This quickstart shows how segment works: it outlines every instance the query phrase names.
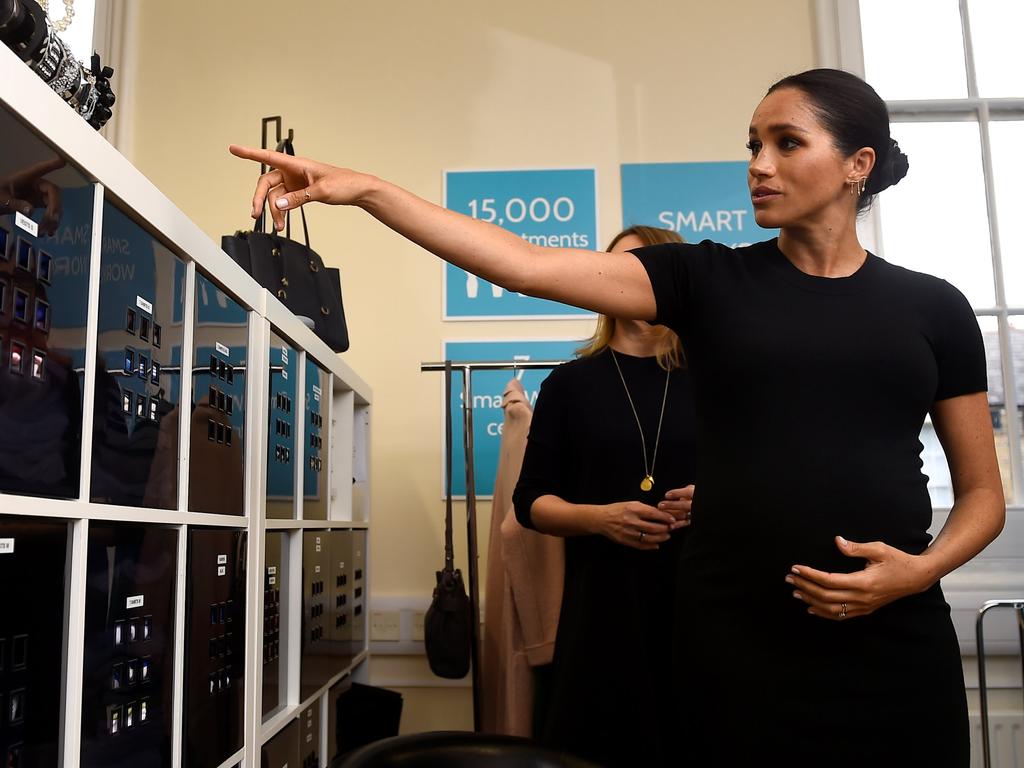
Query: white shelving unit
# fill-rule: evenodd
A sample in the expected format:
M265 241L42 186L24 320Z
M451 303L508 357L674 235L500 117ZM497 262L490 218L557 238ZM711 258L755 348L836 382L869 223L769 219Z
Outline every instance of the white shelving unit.
M176 588L174 592L172 768L184 765L186 608L189 531L196 527L246 531L244 638L244 747L219 765L259 767L261 747L311 705L319 703L319 766L328 765L328 690L345 677L367 683L368 614L366 602L369 586L365 559L361 569L363 621L359 623L362 651L314 692L300 700L300 658L303 605L303 533L310 531L345 530L369 532L371 392L366 382L269 293L261 288L185 215L5 48L0 47L0 111L12 116L63 157L94 189L89 272L88 324L84 360L80 486L77 498L49 498L0 493L0 539L4 539L4 520L54 519L68 522L59 752L61 766L72 768L82 761L83 678L86 653L87 549L91 524L113 522L170 528L177 532ZM244 469L244 514L210 514L189 510L190 418L179 419L177 508L130 506L91 502L92 436L97 361L104 203L112 205L135 221L185 264L179 402L182 413L190 405L195 339L192 324L195 280L201 273L244 309L247 317L246 371L260 374L245 376ZM297 401L304 396L303 376L309 360L328 376L320 408L325 417L324 444L327 498L325 519L306 519L303 511L303 407L296 407L294 514L286 519L267 519L268 444L273 438L268 405L271 332L286 340L298 355ZM261 711L265 573L264 535L268 532L282 532L285 542L282 568L285 584L280 660L284 669L283 702L266 720ZM19 158L7 157L0 172L17 164ZM0 590L0 612L4 611L4 596ZM0 136L0 159L6 142ZM358 555L365 558L368 542Z

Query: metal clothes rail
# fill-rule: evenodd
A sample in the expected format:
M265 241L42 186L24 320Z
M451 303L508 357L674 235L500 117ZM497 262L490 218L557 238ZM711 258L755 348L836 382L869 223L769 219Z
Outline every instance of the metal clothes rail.
M479 731L481 727L481 716L482 668L479 662L480 644L478 557L475 481L473 451L472 389L471 376L474 371L487 370L513 370L552 369L566 361L514 361L501 361L451 362L452 371L461 371L463 380L463 438L465 461L466 489L466 512L468 559L468 584L471 612L471 664L473 703L474 730ZM421 372L443 372L447 366L445 362L421 363ZM452 393L448 389L444 396L449 399Z

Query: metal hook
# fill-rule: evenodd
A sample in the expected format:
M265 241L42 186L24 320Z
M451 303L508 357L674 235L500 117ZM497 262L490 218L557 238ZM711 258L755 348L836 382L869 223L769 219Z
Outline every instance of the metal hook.
M268 127L272 122L275 126L275 146L281 142L282 126L282 117L280 115L261 118L261 146L264 150L268 148ZM261 163L261 175L266 173L268 168L265 164Z
M275 151L280 152L287 152L287 148L293 145L294 129L288 129L286 138L280 140L280 131L278 135L279 139L276 145ZM294 151L293 149L292 151L291 155Z

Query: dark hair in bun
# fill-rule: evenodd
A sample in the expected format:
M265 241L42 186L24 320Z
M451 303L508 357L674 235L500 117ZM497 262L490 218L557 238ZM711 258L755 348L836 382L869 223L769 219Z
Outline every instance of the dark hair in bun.
M909 166L908 158L889 135L889 115L885 104L872 87L855 75L836 69L814 69L779 80L767 90L769 94L781 88L794 88L803 92L810 101L819 120L832 136L837 149L847 156L864 147L871 147L875 151L876 161L858 205L859 212L869 207L874 195L899 182L907 173Z
M877 158L875 166L870 175L864 193L873 195L897 183L907 174L909 167L909 161L907 157L900 149L896 140L890 139L888 149L884 157Z

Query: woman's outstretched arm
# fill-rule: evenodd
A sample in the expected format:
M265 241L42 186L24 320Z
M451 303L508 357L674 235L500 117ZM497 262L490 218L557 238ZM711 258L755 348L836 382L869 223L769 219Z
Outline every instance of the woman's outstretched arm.
M620 318L654 320L657 306L646 271L637 259L593 251L535 246L496 225L483 222L435 205L395 185L371 175L281 153L232 145L229 150L238 157L257 161L273 167L258 180L251 214L256 217L268 201L277 230L283 229L283 212L311 202L360 207L396 232L452 264L473 273L508 290L559 301Z

